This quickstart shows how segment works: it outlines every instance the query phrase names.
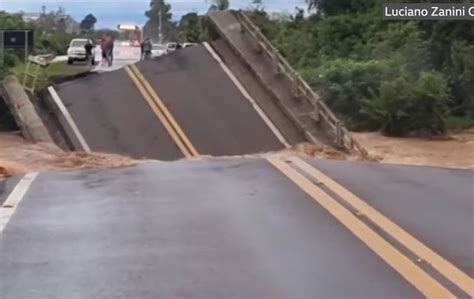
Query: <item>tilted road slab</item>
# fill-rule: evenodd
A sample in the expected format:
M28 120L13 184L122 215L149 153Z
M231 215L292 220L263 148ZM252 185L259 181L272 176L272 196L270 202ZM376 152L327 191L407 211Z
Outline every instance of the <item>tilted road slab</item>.
M99 74L92 74L86 77L63 83L55 86L57 93L69 112L87 143L93 151L116 153L128 155L137 158L152 158L166 160L175 160L183 157L183 156L166 131L142 97L137 89L125 71L121 70ZM75 135L69 131L70 138L75 139ZM68 127L68 123L64 123L64 127ZM78 145L76 149L82 149Z
M182 127L199 153L218 156L227 155L241 155L283 149L284 147L217 62L213 58L203 45L198 45L177 51L169 55L136 64L138 68L153 87L158 95Z
M170 112L200 154L205 155L238 155L279 150L285 147L218 63L201 44L190 48L186 48L166 56L138 63L136 68ZM55 109L62 125L78 151L84 148L79 141L83 139L91 150L122 154L137 158L150 158L162 160L177 160L184 156L172 138L166 126L146 100L142 90L134 83L128 68L99 74L93 74L54 86L59 101L63 102L75 125L71 125L59 111ZM56 105L50 92L46 98L52 108ZM77 126L78 130L70 129Z

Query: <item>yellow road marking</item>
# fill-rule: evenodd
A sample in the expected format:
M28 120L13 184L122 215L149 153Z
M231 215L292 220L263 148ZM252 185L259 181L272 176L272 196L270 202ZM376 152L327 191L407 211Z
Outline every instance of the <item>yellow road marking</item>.
M281 160L276 158L267 158L268 161L316 201L381 258L423 294L428 298L456 298L453 294L421 269L412 261L380 236L343 206L300 173Z
M138 89L146 101L152 109L159 119L176 144L187 158L192 157L188 150L169 123L166 118L154 102L151 97L146 91L142 85L139 80L131 70L130 70L128 66L125 69L127 73L135 84Z
M178 135L175 129L168 121L168 120L152 98L152 97L147 91L140 80L134 72L127 66L125 69L127 73L134 83L146 101L165 128L175 143L184 155L184 156L188 158L193 157L193 155L186 146Z
M159 97L148 81L134 64L130 66L131 69L143 85L145 89L149 94L170 124L174 129L177 134L180 138L188 150L191 156L199 156L197 151L186 135L165 105Z
M463 290L472 297L474 296L474 280L451 263L425 245L407 232L402 228L372 207L370 205L311 165L299 158L292 157L288 159L302 170L323 184L378 226L393 237L420 258L428 263L439 272Z

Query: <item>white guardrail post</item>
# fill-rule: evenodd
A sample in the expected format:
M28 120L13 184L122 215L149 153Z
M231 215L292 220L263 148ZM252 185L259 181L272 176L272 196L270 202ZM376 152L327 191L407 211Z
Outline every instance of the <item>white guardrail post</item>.
M321 119L320 116L320 99L314 93L309 93L311 94L309 96L313 97L314 105L315 112L314 117L315 122L319 123Z
M293 69L292 76L293 94L296 98L297 97L299 96L299 90L298 73L294 70Z
M342 121L338 120L336 120L336 125L335 134L336 144L339 146L344 146L343 139L342 133L343 135L342 128Z
M279 74L280 72L280 70L279 63L280 65L279 58L280 53L278 49L274 47L273 49L273 53L275 68L276 73Z
M261 46L262 42L262 38L261 34L260 29L255 29L256 31L257 48L257 52L260 53L263 51L262 44Z

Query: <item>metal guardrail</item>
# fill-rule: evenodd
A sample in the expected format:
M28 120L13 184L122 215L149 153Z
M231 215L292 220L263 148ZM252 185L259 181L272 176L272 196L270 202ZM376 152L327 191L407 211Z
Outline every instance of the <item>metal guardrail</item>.
M313 90L308 84L280 53L278 49L274 47L268 39L254 23L250 19L244 12L238 11L236 15L241 25L242 32L247 32L251 37L255 39L257 50L266 54L273 60L276 72L286 75L293 85L293 91L295 95L303 96L310 103L314 110L313 117L316 122L322 121L331 128L338 145L349 150L356 150L364 159L368 158L368 153L350 134L348 130L329 108Z

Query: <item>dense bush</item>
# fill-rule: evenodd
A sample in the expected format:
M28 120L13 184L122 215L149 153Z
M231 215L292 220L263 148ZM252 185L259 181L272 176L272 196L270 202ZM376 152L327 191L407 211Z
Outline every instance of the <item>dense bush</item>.
M70 34L63 33L61 34L47 34L40 36L36 42L35 50L35 54L42 54L53 53L56 55L67 55L67 49L71 40L75 37Z
M315 69L307 68L302 70L302 75L310 84L314 89L318 91L332 109L342 115L348 125L365 129L369 129L373 128L372 123L367 121L366 115L361 114L361 110L366 99L370 99L378 88L385 77L387 77L390 71L389 66L383 61L356 61L349 59L335 59L325 63L320 67Z
M466 116L474 119L474 44L468 45L465 43L457 43L453 45L452 54L452 70L449 72L448 77L452 90L454 100L451 107L452 114L456 116Z
M365 100L361 112L379 128L386 133L392 135L403 135L413 132L424 132L432 134L437 134L444 133L446 129L445 119L448 114L447 104L449 100L447 84L445 80L441 74L432 72L422 72L417 80L413 81L407 76L402 76L392 81L383 81L379 89L378 95L374 96L369 99Z

